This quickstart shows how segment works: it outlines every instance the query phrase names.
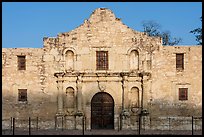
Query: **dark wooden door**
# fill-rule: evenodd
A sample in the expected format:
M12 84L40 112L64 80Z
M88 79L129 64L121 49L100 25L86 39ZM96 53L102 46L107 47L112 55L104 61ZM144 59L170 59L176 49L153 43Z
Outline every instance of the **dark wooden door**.
M95 94L92 99L91 104L91 129L114 129L114 102L112 97L107 93L103 92L98 92L100 93Z

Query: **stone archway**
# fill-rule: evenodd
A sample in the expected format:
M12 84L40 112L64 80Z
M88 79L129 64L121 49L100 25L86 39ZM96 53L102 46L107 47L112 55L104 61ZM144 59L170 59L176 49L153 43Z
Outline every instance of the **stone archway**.
M111 95L105 92L99 92L94 95L91 101L91 129L114 129L114 101Z

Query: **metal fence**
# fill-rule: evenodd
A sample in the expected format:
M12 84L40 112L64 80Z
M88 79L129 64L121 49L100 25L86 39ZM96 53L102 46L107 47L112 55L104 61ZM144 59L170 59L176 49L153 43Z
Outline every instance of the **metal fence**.
M142 130L150 129L153 130L202 130L202 119L201 115L200 117L195 116L189 117L147 117L145 116L141 118L142 120L141 125L142 123Z
M132 129L130 127L130 130L135 131L134 134L141 134L146 132L144 131L179 131L177 130L184 131L190 131L192 135L197 131L202 131L202 117L193 116L191 117L159 117L141 116L139 117L137 116L134 126L136 126L136 128ZM19 134L19 132L21 132L29 135L39 133L43 130L46 131L67 131L68 129L66 128L64 120L61 121L61 129L57 128L57 120L55 116L51 119L49 119L37 117L19 118L12 118L12 117L9 119L3 119L2 122L3 129L2 130L2 134L14 134L12 135ZM81 124L82 122L81 128L82 126L81 130L77 130L78 135L79 134L84 135L86 130L86 117L83 116L82 119ZM121 132L121 134L127 129L123 128L118 128L123 127L123 123L118 122L118 125L114 125L118 127L117 133Z
M11 117L10 119L2 119L2 134L8 134L13 135L18 134L18 135L22 133L22 134L31 135L31 133L35 133L34 134L39 132L46 131L50 132L55 131L61 131L66 130L66 126L64 122L65 121L63 117L62 118L61 123L57 122L57 117L50 119L43 117L29 117L25 119L26 118L15 118ZM84 131L86 127L85 124L85 118L83 115L82 119L81 124L82 122L82 130L81 132L84 136ZM58 127L60 124L60 128Z

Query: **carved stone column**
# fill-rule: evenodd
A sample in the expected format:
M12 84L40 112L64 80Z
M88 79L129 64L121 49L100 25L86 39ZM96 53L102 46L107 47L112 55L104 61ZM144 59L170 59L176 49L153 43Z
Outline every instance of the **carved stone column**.
M84 113L82 111L82 98L83 100L82 95L82 80L81 76L77 76L76 84L77 92L77 105L76 120L76 129L82 129L83 125L82 121L83 123L83 119Z
M63 79L63 75L58 75L57 85L58 91L57 101L58 105L57 104L58 107L57 112L58 114L62 114L63 112L63 84L64 80Z
M124 110L128 109L128 89L127 76L124 76L123 86L124 90Z
M141 107L143 111L143 107L145 109L147 109L148 106L147 106L150 89L149 88L149 80L151 77L151 73L145 72L140 73L139 75L141 78L141 84L142 94Z
M139 107L141 108L142 107L142 99L144 98L142 96L143 95L143 89L141 88L141 90L139 90ZM142 83L141 83L142 84ZM142 87L142 86L141 87Z
M76 81L77 86L76 84L77 92L77 111L81 112L82 110L82 87L81 76L78 76L77 79L77 83Z
M148 98L149 93L149 89L148 86L149 88L148 81L148 76L143 76L143 108L147 108Z
M58 73L57 75L56 73L57 79L57 87L58 91L57 98L57 108L56 119L55 123L56 121L56 128L63 128L64 124L63 125L64 121L64 117L63 106L63 84L64 80L63 79L64 73Z
M140 104L142 110L143 108L143 103L144 95L144 91L143 82L144 84L143 80L144 76L144 72L140 72L142 73L139 73L139 77L141 78L141 96L139 93L139 98L141 99L140 103L141 101L141 106Z
M123 127L124 129L128 129L129 128L128 126L130 122L130 117L129 117L130 115L128 111L128 90L127 83L128 85L127 80L128 76L123 74L122 77L122 114L121 112L122 116L121 127L120 127L122 131Z

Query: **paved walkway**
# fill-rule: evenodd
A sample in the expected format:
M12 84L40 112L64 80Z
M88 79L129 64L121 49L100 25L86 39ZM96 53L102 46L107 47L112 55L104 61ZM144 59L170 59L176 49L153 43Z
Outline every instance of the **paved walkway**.
M139 134L138 130L119 130L121 131L115 130L87 130L83 132L82 130L46 130L40 130L36 131L36 129L30 132L31 135L139 135ZM192 135L192 131L180 130L173 131L163 130L141 130L140 133L142 135ZM27 130L16 130L14 133L16 135L29 135L29 131ZM2 135L13 135L13 132L14 131L8 130L2 130ZM195 131L194 130L193 135L202 135L202 131L201 130L199 131Z

